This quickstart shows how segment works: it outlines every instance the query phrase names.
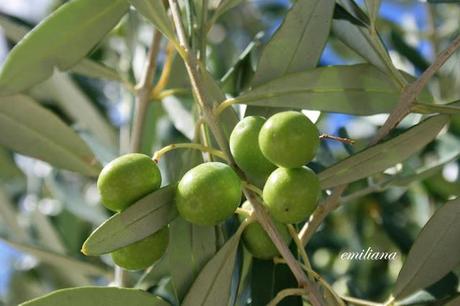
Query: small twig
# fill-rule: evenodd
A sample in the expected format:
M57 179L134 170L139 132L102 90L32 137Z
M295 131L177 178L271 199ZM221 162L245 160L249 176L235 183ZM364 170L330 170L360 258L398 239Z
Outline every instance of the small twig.
M251 184L246 181L243 182L245 188L250 190L254 192L260 196L262 197L263 193L263 191L259 188L256 186Z
M355 140L349 138L345 138L332 135L326 134L322 134L321 136L320 134L320 139L328 139L332 140L337 141L348 144L354 144L355 142Z
M341 300L342 299L348 303L346 304L351 303L352 305L361 306L383 306L383 304L361 299L356 298L347 296L341 296Z
M209 153L218 157L224 160L226 160L227 159L223 152L213 148L199 144L195 143L179 143L175 144L170 144L155 152L152 158L155 162L158 162L161 157L168 152L169 152L173 150L181 148L184 149L191 149L200 150L200 151Z
M293 288L289 288L291 289L285 289L278 292L274 299L267 304L267 306L275 306L279 304L282 300L289 296L294 296L292 295L299 296L305 295L308 293L304 290L306 289Z
M295 228L292 224L287 224L289 232L297 247L299 253L305 265L310 269L311 269L311 265L307 255L305 249L300 240L298 236L297 230Z
M166 58L164 63L162 72L158 81L151 93L152 99L159 99L160 101L160 97L164 96L163 90L167 86L170 76L175 55L175 47L173 43L169 42L168 43L166 50Z
M136 88L137 94L135 104L135 112L132 131L131 134L131 152L137 152L140 150L142 134L147 110L150 99L150 94L152 90L153 84L154 73L156 69L156 60L160 49L161 37L161 33L154 28L151 45L148 54L147 63L142 76Z
M226 109L231 106L237 103L239 101L237 100L232 98L226 99L228 100L223 101L219 104L217 106L214 110L214 115L217 117Z

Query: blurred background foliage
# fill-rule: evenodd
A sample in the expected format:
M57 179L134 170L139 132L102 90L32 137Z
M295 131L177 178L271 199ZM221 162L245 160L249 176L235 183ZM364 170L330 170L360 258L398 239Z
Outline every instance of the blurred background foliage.
M448 131L419 154L379 175L353 183L348 192L365 188L369 193L350 202L330 215L307 247L313 266L339 293L372 300L383 300L388 297L404 259L420 229L438 207L448 199L460 194L459 164L457 158L460 153L460 117L454 117ZM107 285L113 278L110 257L84 257L80 252L80 247L91 231L110 215L100 204L94 180L52 167L44 162L20 155L0 147L0 304L13 305L59 288L89 284ZM55 73L51 79L33 88L29 94L75 128L102 161L107 162L119 154L127 151L127 139L131 114L132 96L115 81L105 81L74 73ZM239 92L251 77L261 47L279 26L290 4L288 0L249 0L226 12L210 31L207 65L216 79L220 79L228 94ZM434 4L413 0L383 0L377 27L397 68L418 76L460 31L460 4ZM91 54L91 58L113 68L128 80L139 79L152 29L136 12L130 12ZM149 154L169 143L188 141L194 124L192 100L189 94L166 97L161 103L152 103L149 110L147 129L142 151ZM385 114L364 117L309 111L308 115L316 121L321 132L350 137L358 142L353 146L323 141L320 154L311 166L318 170L360 149L386 119ZM4 60L10 49L21 36L63 2L58 0L0 0L0 62ZM450 102L459 99L460 85L459 52L451 57L429 87L438 102ZM459 290L458 270L449 274L426 291L417 295L408 305L430 305L429 300L455 295ZM334 37L333 32L321 58L320 65L345 65L363 62L362 58ZM396 261L342 261L338 255L345 250L358 251L369 248L399 252ZM175 181L180 175L180 162L187 157L180 152L172 152L161 165L170 175L165 181ZM177 56L168 87L187 91L187 76ZM272 271L271 263L255 261L252 268L263 279L268 271ZM405 128L419 121L422 115L412 114L399 127ZM288 271L277 271L282 287L292 281ZM429 169L421 175L416 174L422 169ZM364 8L363 1L357 2Z

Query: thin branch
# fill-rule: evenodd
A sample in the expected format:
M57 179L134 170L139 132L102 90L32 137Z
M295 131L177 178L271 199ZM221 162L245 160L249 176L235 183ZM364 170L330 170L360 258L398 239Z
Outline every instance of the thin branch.
M146 114L147 111L153 84L154 73L156 69L156 60L160 49L161 37L161 33L154 28L151 45L148 54L147 62L142 76L137 86L136 85L137 92L135 104L135 112L132 131L131 134L131 152L137 152L140 150L141 144L142 133L144 126Z
M354 144L355 142L355 140L348 138L340 137L328 134L322 134L321 136L320 134L320 139L327 139L336 141L348 144Z
M267 304L267 306L275 306L279 304L282 300L289 296L293 296L294 295L298 296L305 295L306 293L304 289L292 288L288 288L290 289L285 289L278 292L274 299Z

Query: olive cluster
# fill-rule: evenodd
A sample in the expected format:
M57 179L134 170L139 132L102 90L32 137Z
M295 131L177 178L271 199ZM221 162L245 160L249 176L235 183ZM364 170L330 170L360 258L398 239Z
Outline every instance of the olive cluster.
M307 219L315 207L320 193L319 181L314 172L304 165L314 158L319 145L319 134L314 124L300 112L286 111L274 115L267 120L262 117L254 116L246 117L236 125L230 137L230 150L236 163L247 176L248 181L263 189L262 195L263 201L283 239L288 243L291 239L286 224L298 223ZM194 224L208 226L216 225L231 216L240 205L242 200L243 182L231 167L222 162L205 162L191 169L184 175L178 184L175 196L175 204L180 215L186 220ZM143 154L127 154L116 159L108 164L101 173L97 183L103 204L109 209L117 212L125 210L136 201L159 188L161 184L161 174L155 161ZM135 270L148 267L162 256L167 247L169 233L167 226L147 238L113 252L112 257L116 264L126 269ZM268 259L278 255L277 249L259 223L251 223L244 229L243 238L247 249L257 258ZM247 200L241 206L239 217L241 223L250 216L253 208Z

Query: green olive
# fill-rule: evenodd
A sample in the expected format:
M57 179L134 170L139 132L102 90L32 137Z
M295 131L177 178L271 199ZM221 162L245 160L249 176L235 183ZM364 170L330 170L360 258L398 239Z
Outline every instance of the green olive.
M192 223L200 225L214 225L222 221L231 216L239 205L241 200L242 188L242 184L240 179L236 173L226 164L218 162L210 162L201 164L190 170L185 174L178 184L175 201L178 211L183 218Z
M127 270L139 270L147 268L160 259L165 252L167 248L169 240L169 228L166 226L148 237L132 244L112 252L112 259L117 265Z
M265 122L265 118L258 116L249 116L240 121L235 127L231 133L229 142L232 155L237 164L245 173L251 182L258 186L262 187L271 172L275 170L276 168L261 152L258 141L260 130Z
M161 175L158 166L148 155L133 153L121 156L112 161L104 167L100 174L97 182L97 186L101 196L101 200L105 207L113 211L122 211L147 194L154 191L160 187L161 183Z
M278 250L268 235L259 223L253 222L247 226L244 230L243 235L243 240L246 247L253 256L260 259L271 259L279 255ZM291 240L291 237L288 230L286 225L276 221L273 221L277 229L286 243L289 244ZM243 203L242 208L249 212L253 210L251 204L247 201ZM249 215L249 213L244 215L240 214L239 217L240 222L243 222Z
M306 220L315 208L320 194L320 184L317 175L310 169L305 166L300 168L279 168L272 173L265 184L263 191L263 198L273 218L278 221L284 223L297 223Z
M286 111L274 115L267 120L260 131L259 136L259 142L260 148L265 157L273 163L281 167L292 168L300 167L306 164L313 159L319 146L319 134L316 127L306 116L299 112L295 111Z

